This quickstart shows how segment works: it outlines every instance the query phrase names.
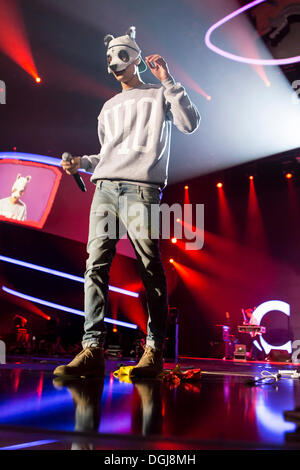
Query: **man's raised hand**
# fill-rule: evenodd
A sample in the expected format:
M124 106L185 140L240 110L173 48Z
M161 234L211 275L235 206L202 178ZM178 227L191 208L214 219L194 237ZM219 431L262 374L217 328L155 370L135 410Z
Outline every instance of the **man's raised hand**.
M152 73L158 80L162 81L168 78L170 75L169 71L168 66L164 58L157 54L153 54L144 58L148 66Z

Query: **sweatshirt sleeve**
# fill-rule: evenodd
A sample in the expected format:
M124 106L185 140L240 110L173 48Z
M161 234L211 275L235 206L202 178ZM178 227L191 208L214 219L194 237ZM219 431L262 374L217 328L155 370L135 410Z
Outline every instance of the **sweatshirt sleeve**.
M100 160L100 154L96 155L85 155L81 157L81 161L80 168L84 169L85 171L90 172L92 173L98 164Z
M24 204L20 213L20 215L18 219L18 220L23 221L25 221L27 218L27 212L25 204Z
M162 85L165 87L164 94L165 98L168 105L169 111L173 118L173 122L176 127L182 132L187 134L192 133L197 129L200 123L201 118L199 113L195 105L191 101L187 94L185 89L179 82L175 82L174 78L170 75L166 80L162 81Z

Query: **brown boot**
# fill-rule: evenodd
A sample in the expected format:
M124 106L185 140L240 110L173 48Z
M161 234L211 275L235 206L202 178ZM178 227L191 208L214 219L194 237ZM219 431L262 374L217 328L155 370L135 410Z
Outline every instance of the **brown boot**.
M65 365L59 366L54 370L53 374L59 376L87 377L104 377L105 373L105 367L104 352L103 348L99 347L86 347L78 354L75 357L69 364Z
M163 354L162 350L157 350L149 346L146 346L143 354L139 362L132 370L130 374L131 377L142 378L155 377L162 372L163 368Z

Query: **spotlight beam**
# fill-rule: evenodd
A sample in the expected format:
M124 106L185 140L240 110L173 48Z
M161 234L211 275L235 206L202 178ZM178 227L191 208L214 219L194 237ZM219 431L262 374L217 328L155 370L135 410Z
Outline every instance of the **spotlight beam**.
M18 3L14 0L2 0L0 20L0 50L4 53L30 75L35 79L37 79L38 75L31 50L24 23Z

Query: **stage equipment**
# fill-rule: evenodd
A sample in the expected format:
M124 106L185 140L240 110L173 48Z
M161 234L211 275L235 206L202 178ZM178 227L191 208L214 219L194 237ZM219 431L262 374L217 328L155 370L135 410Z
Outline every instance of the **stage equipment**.
M258 325L241 325L239 326L238 327L238 332L244 333L263 334L266 332L266 328L262 326Z
M13 319L14 325L17 330L22 329L24 329L28 321L25 317L23 317L20 315L15 315Z
M234 354L234 360L241 361L241 360L245 361L247 357L246 345L241 344L237 344L235 345Z
M107 347L105 350L105 352L108 356L117 358L121 358L123 355L122 340L122 336L118 329L114 326L111 331L108 331L107 340Z
M238 325L237 329L239 333L245 333L250 335L251 344L250 349L250 350L247 355L249 359L255 360L263 360L265 359L265 355L262 349L263 348L258 349L258 344L255 340L256 337L265 333L267 329L263 326L259 325L244 324L242 325ZM248 347L249 349L249 344Z
M272 349L266 358L267 361L272 362L290 362L291 360L291 356L287 350L276 349Z
M213 339L210 344L212 348L212 357L224 359L233 359L234 353L234 338L231 332L231 328L227 325L218 324L215 328Z
M18 314L13 317L13 339L10 345L10 350L17 352L24 352L30 349L29 335L27 327L28 320L24 317Z
M278 374L282 377L286 378L299 379L300 377L300 373L296 370L278 370Z
M177 363L178 357L178 349L179 327L179 311L177 308L169 307L168 312L168 321L167 328L166 343L165 358L172 359Z

